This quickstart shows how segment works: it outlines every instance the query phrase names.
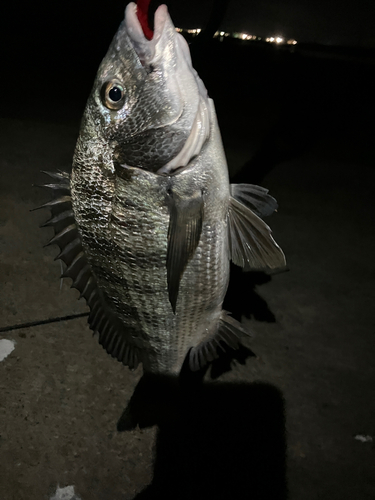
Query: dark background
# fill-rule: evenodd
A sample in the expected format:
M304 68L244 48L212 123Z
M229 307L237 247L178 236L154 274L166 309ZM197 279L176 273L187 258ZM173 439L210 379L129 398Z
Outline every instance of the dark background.
M223 9L220 29L242 29L248 26L247 32L251 33L256 19L266 35L276 34L275 16L279 13L280 34L297 38L300 43L292 49L268 44L247 42L229 39L224 42L190 39L194 64L215 102L224 142L247 139L250 135L266 145L267 155L295 155L322 137L339 137L353 146L346 154L355 155L368 164L374 160L371 148L364 147L373 137L372 73L375 59L370 38L363 44L358 37L339 38L344 25L346 32L372 33L368 26L373 17L374 3L363 1L355 5L333 1L313 4L297 0L280 5L270 2L255 3L236 0L212 2L180 2L173 0L168 4L176 25L205 27L211 18L217 23L214 12ZM81 115L98 66L123 16L124 3L119 1L104 4L82 1L58 3L36 2L8 3L3 20L1 97L3 114L40 116ZM287 35L287 27L292 23L300 29L306 24L315 35L300 38L292 31ZM328 31L341 46L323 46ZM333 20L331 26L322 28L322 17ZM266 164L276 159L267 158Z
M1 49L1 226L3 301L2 325L17 341L16 350L6 361L2 390L7 399L1 427L6 481L0 481L0 492L5 499L37 499L61 485L75 484L82 499L131 498L149 484L154 467L154 483L138 497L149 498L169 488L171 498L182 484L184 493L209 498L210 491L225 498L240 498L243 489L255 498L285 498L287 486L293 498L374 499L374 444L354 441L355 434L375 436L373 283L374 279L374 101L373 2L233 2L229 3L220 28L242 30L262 36L279 34L299 40L294 48L231 40L190 39L193 62L215 103L232 181L263 183L280 202L280 210L269 222L287 256L290 272L270 277L260 273L244 275L234 267L226 304L230 310L258 333L248 346L256 355L227 362L226 370L209 373L217 385L206 387L193 402L180 401L167 419L155 420L159 428L152 453L150 434L135 431L116 434L116 423L140 376L119 367L92 340L83 320L48 324L49 319L85 311L69 290L58 294L59 266L52 268L52 251L45 260L41 245L48 240L37 227L45 218L27 215L29 209L45 200L30 185L40 180L39 169L69 168L81 116L98 66L124 14L124 2L8 3L4 12ZM209 20L213 2L181 2L168 2L176 26L203 28ZM169 398L156 399L155 408L169 408ZM32 321L39 326L16 329L12 327ZM201 491L191 478L205 484Z

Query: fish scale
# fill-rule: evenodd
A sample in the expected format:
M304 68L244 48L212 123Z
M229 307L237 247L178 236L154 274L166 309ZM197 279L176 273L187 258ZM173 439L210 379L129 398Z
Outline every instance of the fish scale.
M115 202L114 211L117 217L130 222L130 228L113 223L113 238L116 245L115 253L117 265L120 273L129 277L128 283L130 294L129 299L137 311L140 332L144 332L152 349L151 353L167 371L176 356L174 351L166 348L175 344L175 339L170 338L176 329L175 325L177 318L173 315L168 299L166 281L166 269L165 265L167 249L167 235L169 220L168 211L164 204L165 196L157 186L150 190L149 179L138 174L129 184L118 180L116 202L118 197L124 200L132 197L133 206L126 209L123 203ZM151 282L153 294L144 293ZM145 254L144 259L140 258L140 254Z

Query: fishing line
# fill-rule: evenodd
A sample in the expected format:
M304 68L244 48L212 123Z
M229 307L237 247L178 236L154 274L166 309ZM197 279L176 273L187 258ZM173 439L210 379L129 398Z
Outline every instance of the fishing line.
M59 317L36 321L20 324L4 327L0 327L0 333L7 332L20 329L33 327L52 323L65 321L72 320L83 317L87 317L90 313L79 313L81 314L62 316L64 317Z

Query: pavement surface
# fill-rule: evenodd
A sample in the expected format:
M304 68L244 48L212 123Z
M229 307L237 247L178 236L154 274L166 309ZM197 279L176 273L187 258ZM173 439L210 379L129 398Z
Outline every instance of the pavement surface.
M279 211L267 220L287 257L289 271L269 277L261 273L245 274L234 269L228 294L227 305L255 334L237 356L224 359L210 368L202 385L183 397L173 383L145 390L144 426L118 433L116 425L142 376L141 366L133 373L106 354L87 327L86 306L67 280L60 284L60 263L52 261L59 249L44 247L53 231L37 227L47 219L47 211L29 211L49 199L46 192L31 186L45 180L39 170L69 169L78 131L80 108L68 106L41 112L36 104L22 111L8 112L0 121L0 392L0 496L2 500L66 499L97 500L146 498L214 498L375 500L375 398L374 257L375 253L373 188L375 179L372 148L364 139L369 132L359 120L351 121L344 135L339 128L344 115L328 115L325 129L309 148L298 149L298 154L273 156L272 170L267 163L261 181L279 201ZM218 110L232 176L245 176L242 166L255 159L274 112L267 95L263 95L246 130L254 140L246 142L240 132L246 124L239 112L231 135L223 98L218 98ZM285 132L275 137L278 144L295 140ZM266 108L268 120L261 113Z

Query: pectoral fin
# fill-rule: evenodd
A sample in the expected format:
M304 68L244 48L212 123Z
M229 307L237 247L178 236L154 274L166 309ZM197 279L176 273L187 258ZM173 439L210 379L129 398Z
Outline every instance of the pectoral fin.
M231 196L254 212L257 216L262 217L272 215L278 206L277 201L273 197L268 194L268 190L260 186L249 184L231 184L230 187Z
M194 195L189 197L187 200L174 193L169 194L170 218L168 233L167 268L167 275L169 298L174 314L176 311L176 307L180 281L188 263L194 254L200 238L202 228L203 214L203 198L202 193L197 191Z
M271 235L271 229L251 210L236 198L231 197L229 205L228 214L229 245L231 258L234 264L241 266L246 270L279 269L285 267L286 263L284 254Z

